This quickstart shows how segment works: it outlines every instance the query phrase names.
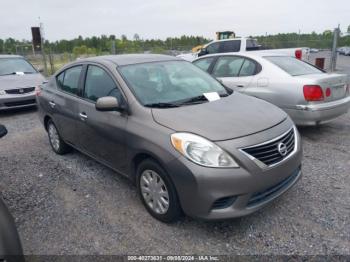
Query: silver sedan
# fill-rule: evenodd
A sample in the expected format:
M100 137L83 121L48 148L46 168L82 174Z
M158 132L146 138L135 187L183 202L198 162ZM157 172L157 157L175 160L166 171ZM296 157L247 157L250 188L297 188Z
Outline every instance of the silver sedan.
M14 55L0 55L0 110L11 109L34 106L36 105L35 94L35 89L45 81L45 78L26 60L23 57Z
M256 97L265 100L278 106L288 113L297 125L317 125L331 120L347 112L350 106L349 86L347 75L334 73L330 74L323 71L317 68L312 65L292 57L262 52L259 53L251 52L249 53L228 53L205 56L193 61L195 65L213 75L225 85L242 93Z

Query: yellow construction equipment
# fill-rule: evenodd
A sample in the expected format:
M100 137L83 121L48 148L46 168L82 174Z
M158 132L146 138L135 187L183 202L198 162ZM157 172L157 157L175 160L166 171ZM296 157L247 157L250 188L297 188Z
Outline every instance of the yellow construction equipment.
M235 35L234 31L219 31L217 32L216 33L216 40L220 40L225 39L235 38L236 35ZM203 45L199 45L194 47L193 46L192 51L194 53L198 52L205 46Z
M220 40L225 39L235 38L235 34L234 31L220 31L216 32L216 40Z

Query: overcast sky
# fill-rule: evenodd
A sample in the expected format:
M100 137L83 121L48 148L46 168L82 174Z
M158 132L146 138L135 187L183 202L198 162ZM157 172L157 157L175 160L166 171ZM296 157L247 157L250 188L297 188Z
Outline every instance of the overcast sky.
M319 32L336 27L339 22L343 31L350 25L350 0L335 0L331 1L315 0L220 0L213 1L203 0L101 0L94 1L82 0L0 0L0 38L31 39L30 26L36 26L39 22L38 16L44 24L45 36L48 40L71 39L80 35L84 37L104 34L108 35L113 34L120 38L121 34L126 34L131 39L136 32L143 38L158 38L163 39L169 36L194 35L201 35L213 39L217 30L234 30L238 36L273 34L287 32L302 32L309 33L313 31Z

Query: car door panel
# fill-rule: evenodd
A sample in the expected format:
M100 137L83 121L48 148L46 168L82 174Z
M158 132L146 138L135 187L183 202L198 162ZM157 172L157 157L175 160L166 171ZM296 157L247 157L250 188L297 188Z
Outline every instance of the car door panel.
M83 67L79 65L67 69L59 75L52 81L56 81L56 94L53 96L48 96L47 102L49 107L51 108L52 116L53 120L56 125L61 136L65 141L73 145L76 145L77 137L77 132L76 125L78 118L77 104L78 104L80 99L78 96L79 88L81 84L82 80L82 71Z
M241 92L245 92L245 90L251 86L254 81L254 76L249 76L247 77L223 77L218 79L222 81L223 85L224 84L228 87L234 90Z
M77 122L77 129L79 133L79 144L80 148L99 160L118 171L124 172L126 168L126 153L125 132L128 118L126 114L115 111L105 112L96 110L95 103L98 98L106 96L116 96L121 105L122 103L119 93L112 90L112 89L119 90L117 84L111 75L106 70L95 65L89 65L86 70L86 74L83 93L77 107L79 118ZM109 86L113 87L110 89L104 89Z
M82 100L78 105L79 116L81 113L87 117L82 118L80 117L78 121L79 139L79 143L81 148L100 160L107 163L111 167L119 171L124 172L126 168L126 155L125 132L127 121L127 117L121 113L115 111L107 112L97 111L95 108L95 104L89 101Z
M234 90L244 93L248 91L249 87L253 86L256 78L257 68L256 62L241 56L223 56L216 61L218 64L213 67L213 75L217 77L221 81L228 87ZM218 67L225 67L226 65L226 70L222 70ZM219 72L215 72L216 69ZM222 74L222 76L219 75Z
M57 126L59 132L62 138L67 142L71 144L75 145L77 140L77 133L76 124L78 120L78 114L77 105L79 102L79 98L66 94L62 92L58 91L54 98L55 99L48 102L51 103L50 107L54 107L52 111L52 117L54 122Z

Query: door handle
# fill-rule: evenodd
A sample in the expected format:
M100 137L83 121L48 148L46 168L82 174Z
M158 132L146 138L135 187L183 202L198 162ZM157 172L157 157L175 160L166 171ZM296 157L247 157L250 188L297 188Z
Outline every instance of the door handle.
M52 101L50 101L49 104L51 107L52 108L54 108L56 104Z
M83 121L84 121L88 118L86 114L86 113L83 112L79 114L80 119Z
M243 88L245 86L243 85L237 85L237 87Z

